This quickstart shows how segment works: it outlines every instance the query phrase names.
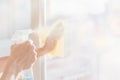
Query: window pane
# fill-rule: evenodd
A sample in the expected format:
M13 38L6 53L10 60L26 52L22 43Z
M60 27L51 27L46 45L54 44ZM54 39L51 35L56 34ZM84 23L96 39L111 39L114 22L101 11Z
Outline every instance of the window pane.
M120 32L119 23L120 19L119 15L120 11L119 0L49 0L47 4L47 12L47 23L48 25L54 23L55 21L61 19L64 23L65 29L65 33L64 37L65 37L64 43L65 42L64 47L65 49L64 54L65 54L64 58L56 58L50 59L48 56L47 65L47 80L99 80L97 79L104 80L115 80L115 79L119 80L120 78L118 74L120 73L120 69L118 67L120 64L120 59L118 58L120 50L119 49L119 42L120 44L119 38Z

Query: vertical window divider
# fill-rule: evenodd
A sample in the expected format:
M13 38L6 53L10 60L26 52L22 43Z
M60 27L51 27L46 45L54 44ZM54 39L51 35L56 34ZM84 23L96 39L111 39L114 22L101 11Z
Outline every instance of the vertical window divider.
M45 25L45 0L31 0L31 29L33 30L40 27L44 27ZM45 79L46 77L46 63L45 56L40 56L42 57L38 58L34 65L32 69L34 78L34 80L47 80ZM34 37L34 36L35 35L31 36ZM38 43L39 45L39 42Z

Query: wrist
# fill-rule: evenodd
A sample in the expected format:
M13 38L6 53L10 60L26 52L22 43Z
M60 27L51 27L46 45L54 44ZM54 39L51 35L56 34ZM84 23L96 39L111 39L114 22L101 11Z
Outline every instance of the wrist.
M10 58L9 58L4 70L3 74L1 79L4 80L13 80L13 78L16 79L18 75L22 70L15 60L13 60Z
M7 65L8 65L8 67L10 67L10 69L14 71L14 75L15 73L18 73L22 71L22 65L19 65L18 61L15 60L16 59L11 58L8 60L8 64ZM13 69L14 69L14 70Z

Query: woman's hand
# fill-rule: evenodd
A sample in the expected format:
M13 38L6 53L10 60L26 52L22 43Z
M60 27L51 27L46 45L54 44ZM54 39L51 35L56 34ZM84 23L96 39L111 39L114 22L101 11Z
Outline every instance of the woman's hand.
M1 80L16 80L17 77L20 71L21 72L23 70L30 68L35 61L36 59L37 54L35 50L35 46L29 41L26 41L26 42L19 44L14 44L11 48L11 52L10 57L9 57L5 68L3 74L1 78Z
M58 24L54 25L54 27L50 33L48 35L44 45L42 48L37 49L38 55L38 57L43 55L49 52L54 49L56 45L58 40L62 37L64 32L64 28L62 23L56 23Z
M32 63L33 64L36 59L37 54L35 50L35 46L29 41L27 41L25 42L20 44L16 44L12 45L11 50L10 60L12 60L17 63L15 64L20 66L21 69L22 67L23 71L25 69L29 69L27 68L31 67Z

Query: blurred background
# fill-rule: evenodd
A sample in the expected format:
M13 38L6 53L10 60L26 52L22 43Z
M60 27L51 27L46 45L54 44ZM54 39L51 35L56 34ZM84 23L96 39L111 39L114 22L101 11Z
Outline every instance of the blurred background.
M44 6L41 6L44 13L45 22L45 25L50 26L57 20L62 20L64 23L65 32L64 37L65 46L63 47L65 48L64 52L65 56L61 58L62 57L58 57L52 58L47 57L47 74L46 79L49 80L120 80L120 75L119 77L120 71L120 22L120 1L118 0L40 0L43 1ZM11 38L15 31L21 29L30 29L31 21L31 11L30 7L31 1L29 0L0 0L0 35L0 48L2 53L0 53L1 56L9 55L9 47L11 44Z

